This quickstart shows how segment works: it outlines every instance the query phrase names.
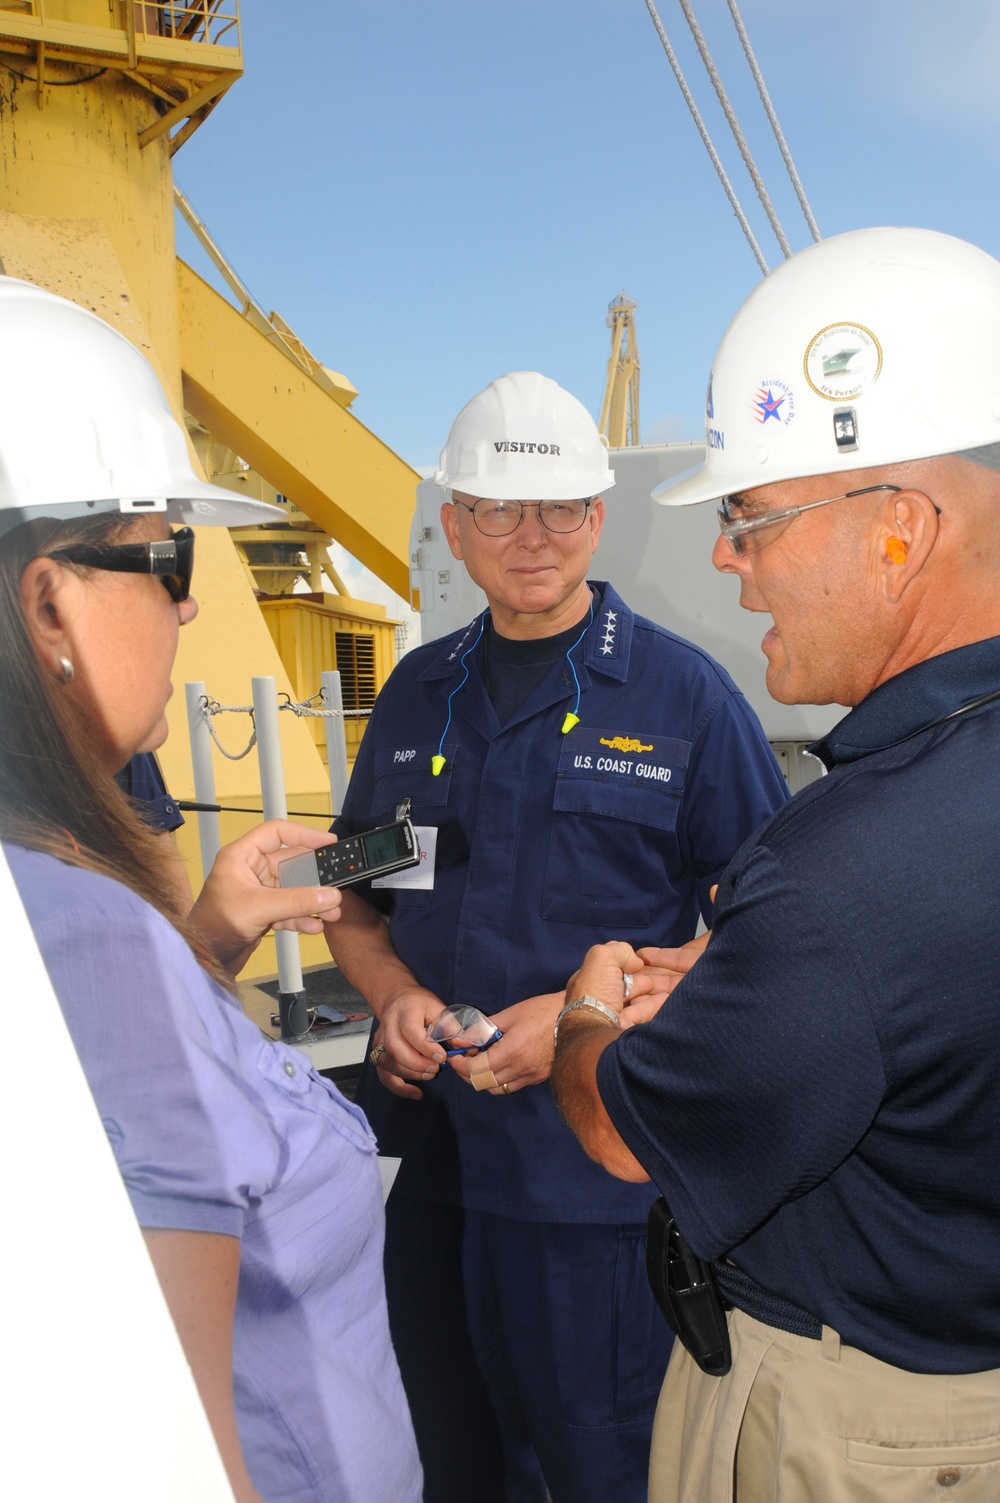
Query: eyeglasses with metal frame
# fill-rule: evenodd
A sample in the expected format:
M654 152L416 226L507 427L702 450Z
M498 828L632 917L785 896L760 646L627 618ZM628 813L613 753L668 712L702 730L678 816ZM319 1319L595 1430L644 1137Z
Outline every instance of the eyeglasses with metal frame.
M455 498L453 503L470 512L478 530L485 535L494 537L508 535L516 531L523 519L525 508L536 507L541 525L551 532L559 534L573 533L583 526L594 498L556 501L549 500L533 503L516 500L509 501L479 498L471 505Z
M117 544L73 545L53 550L48 556L56 560L109 572L152 574L160 580L174 603L180 604L189 597L192 576L195 535L192 527L182 527L173 532L169 540L139 543Z
M884 484L851 491L842 495L803 505L750 516L737 515L744 503L735 495L723 496L717 508L721 535L727 540L733 553L739 558L758 551L776 539L785 528L802 513L845 499L880 491L900 492L903 488L893 485ZM766 538L759 535L776 528Z

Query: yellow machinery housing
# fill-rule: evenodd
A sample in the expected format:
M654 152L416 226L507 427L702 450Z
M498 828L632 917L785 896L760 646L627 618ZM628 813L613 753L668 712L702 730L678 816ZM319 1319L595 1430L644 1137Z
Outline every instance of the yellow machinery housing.
M640 396L640 368L635 329L635 315L637 304L622 292L609 305L606 322L611 332L611 345L599 424L599 430L611 448L638 446L640 442L639 400Z
M407 594L409 528L418 476L348 410L357 392L346 378L323 367L276 313L264 314L230 275L236 308L176 257L172 157L243 73L238 0L0 0L0 269L73 299L100 314L130 338L151 360L208 476L235 486L261 482L287 499L289 521L259 541L243 531L244 557L222 529L202 529L198 540L199 619L183 632L174 683L200 679L220 703L248 704L251 675L274 674L278 688L297 700L318 691L320 670L350 660L356 672L355 700L372 696L393 663L394 625L380 608L352 601L323 559L326 538L335 538L398 593ZM329 814L329 791L315 722L280 716L289 807ZM171 736L160 756L168 784L179 798L194 796L183 695L176 694L170 712ZM216 758L218 801L247 809L260 807L256 761ZM312 595L259 602L249 555L255 546L284 547L287 567L267 572L267 593L305 577ZM181 834L181 846L196 886L201 875L192 820ZM223 840L233 838L257 816L221 815ZM275 971L274 946L263 945L251 975ZM305 963L327 959L322 941L305 940ZM196 230L201 221L182 204Z

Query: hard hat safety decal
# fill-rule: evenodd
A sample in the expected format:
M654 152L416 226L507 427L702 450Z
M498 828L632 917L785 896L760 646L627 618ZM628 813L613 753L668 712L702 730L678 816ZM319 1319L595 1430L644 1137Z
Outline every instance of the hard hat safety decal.
M774 378L763 380L755 390L751 402L751 410L754 421L765 426L771 421L782 427L787 427L795 415L795 399L792 390L783 382Z
M818 395L829 401L845 402L864 394L878 379L882 368L882 348L874 332L859 324L838 322L821 329L810 342L804 356L804 372L811 388Z

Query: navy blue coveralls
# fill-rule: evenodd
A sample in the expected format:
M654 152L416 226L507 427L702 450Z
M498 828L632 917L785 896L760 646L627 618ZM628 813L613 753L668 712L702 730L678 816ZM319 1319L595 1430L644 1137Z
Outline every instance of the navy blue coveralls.
M568 662L557 664L502 729L486 692L479 621L402 659L377 700L336 829L342 836L392 819L406 802L415 825L437 828L433 890L354 888L388 916L394 948L419 982L446 1002L469 1003L490 1015L532 995L561 990L591 944L617 937L636 945L677 945L693 937L711 888L740 844L786 797L785 785L757 719L728 676L706 653L631 612L610 586L597 584L593 623L571 657L580 683L580 724L564 736L562 722L577 700ZM501 1097L476 1092L446 1069L424 1088L424 1101L405 1101L384 1090L367 1066L359 1095L384 1152L404 1160L388 1208L386 1267L392 1329L424 1462L428 1500L545 1500L540 1466L554 1503L645 1499L650 1430L670 1339L643 1277L644 1232L653 1187L620 1183L591 1161L558 1116L547 1082ZM441 774L431 772L453 698Z

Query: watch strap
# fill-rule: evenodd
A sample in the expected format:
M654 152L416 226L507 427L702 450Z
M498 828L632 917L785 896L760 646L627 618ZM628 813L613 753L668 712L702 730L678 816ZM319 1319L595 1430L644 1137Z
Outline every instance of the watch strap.
M619 1032L621 1028L620 1016L609 1006L596 997L587 994L566 1004L560 1012L556 1020L554 1031L554 1042L557 1043L560 1023L569 1014L577 1010L584 1009L591 1010L599 1014Z

